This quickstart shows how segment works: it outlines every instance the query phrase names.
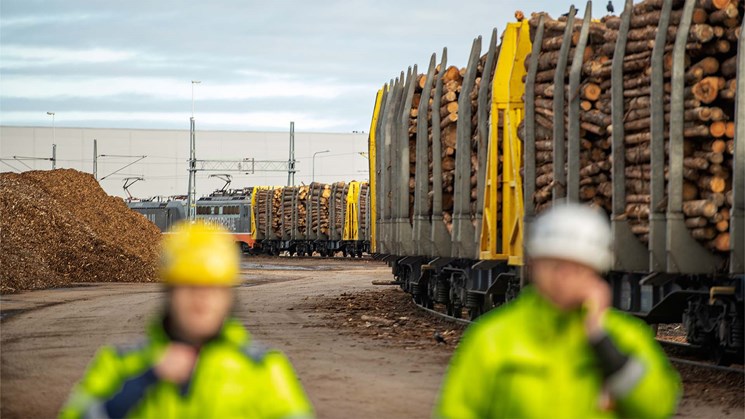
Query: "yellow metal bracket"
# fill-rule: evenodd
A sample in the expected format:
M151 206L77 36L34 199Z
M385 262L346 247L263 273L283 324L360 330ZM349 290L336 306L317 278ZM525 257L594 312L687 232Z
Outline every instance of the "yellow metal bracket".
M356 181L349 182L346 204L345 219L342 240L351 240L355 241L359 239L359 219L358 219L360 191L360 183Z
M382 104L382 100L384 91L387 87L386 85L377 92L372 120L369 135L368 146L369 168L369 193L370 203L369 207L370 215L370 227L369 225L371 251L376 253L377 247L377 242L376 238L377 228L376 222L377 218L376 193L376 143L377 125Z
M523 209L522 178L520 174L522 157L522 144L517 135L518 127L524 116L523 96L525 91L523 79L526 73L524 62L532 48L528 20L515 23L509 23L503 35L499 57L492 84L491 114L483 218L480 245L480 258L486 260L503 260L512 265L522 265L523 257Z

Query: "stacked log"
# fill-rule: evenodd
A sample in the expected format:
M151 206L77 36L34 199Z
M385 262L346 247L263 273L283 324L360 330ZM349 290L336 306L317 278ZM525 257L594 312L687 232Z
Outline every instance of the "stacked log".
M331 196L331 186L327 184L323 184L315 182L310 185L310 195L309 199L313 201L313 212L312 223L310 227L315 234L329 235L329 200ZM318 212L315 211L317 207Z
M456 151L458 111L458 103L461 93L463 79L466 69L450 66L442 73L443 86L440 107L440 126L432 129L440 129L442 169L442 200L443 220L448 230L452 231L452 216L454 205L455 155Z
M470 194L470 206L472 216L478 212L476 207L478 196L478 190L477 186L479 173L479 157L478 152L482 141L488 142L490 138L480 138L478 126L479 122L478 113L479 106L478 101L478 96L481 83L490 83L492 80L483 80L483 77L487 59L487 54L483 54L477 63L475 83L469 95L472 109L471 128L470 161L470 185L471 189ZM493 74L497 59L492 61L492 68L486 74ZM491 89L488 89L489 95L486 102L490 107L491 101ZM501 110L500 113L498 123L503 122L503 115ZM505 138L501 135L496 138ZM475 227L476 221L472 219ZM498 146L501 143L497 141ZM489 123L487 115L487 123ZM499 182L500 187L502 182ZM501 198L498 202L501 203Z
M307 211L310 186L301 186L297 188L297 196L296 200L297 204L297 228L298 232L301 236L305 236L307 233Z
M478 94L487 57L486 53L478 60L474 86L468 93L472 108L472 121L458 121L459 102L462 92L462 85L466 69L450 65L444 71L438 66L435 70L435 77L430 95L427 118L428 122L428 157L429 189L427 213L431 213L433 192L432 188L433 182L432 159L436 157L431 155L433 137L432 130L440 130L442 182L442 213L443 221L448 231L452 231L452 217L454 206L454 195L455 165L457 149L457 127L459 123L470 123L472 135L471 142L468 152L470 153L470 169L471 189L470 196L472 208L471 214L476 213L478 165L479 167L478 151L481 140L478 135ZM411 208L410 217L413 217L413 210L415 179L416 138L417 120L412 118L409 125L410 143L410 180L409 184ZM424 75L419 75L416 90L415 89L412 117L416 116L422 89L426 80ZM434 87L440 77L442 81L442 89L439 109L432 109L436 92ZM432 112L439 112L439 126L432 126Z
M727 200L727 193L731 194L732 156L734 145L734 128L735 56L737 49L737 37L726 37L740 27L742 16L737 0L700 1L695 11L686 49L685 102L683 211L692 236L714 251L729 252L729 216L731 205ZM646 78L638 82L639 96L627 101L626 113L629 117L625 121L627 152L627 163L634 163L626 169L637 177L627 181L627 214L634 232L645 244L649 239L649 121L648 108L649 76L645 73ZM652 1L635 15L631 20L645 21L644 15L658 13ZM665 93L670 91L671 52L665 58ZM676 28L668 29L668 49L672 49ZM656 23L636 30L653 33ZM669 98L666 98L665 119L669 123ZM682 9L682 2L674 2L678 9ZM727 140L732 140L732 147L727 147ZM632 79L625 78L627 84ZM666 137L669 131L666 125ZM627 89L626 96L631 96Z
M632 230L644 244L649 241L649 222L651 198L651 172L650 168L651 158L651 107L651 57L657 30L658 21L651 22L661 14L661 3L645 2L634 5L626 46L627 50L624 69L624 109L625 113L624 124L625 162L626 216ZM677 26L670 26L667 33L664 75L665 91L670 94L670 77L672 66L672 46L674 45ZM671 25L677 25L683 4L679 1L674 1L671 17ZM615 37L608 37L608 45L615 44ZM665 123L665 135L669 134L669 125ZM610 25L615 27L618 21L614 19ZM666 117L669 123L669 104Z
M729 215L732 205L732 173L734 146L734 107L737 43L744 10L742 0L700 0L696 5L686 47L684 113L683 210L691 236L715 251L729 252ZM643 243L649 241L651 137L650 128L651 57L663 2L659 0L645 0L634 5L623 64L624 120L626 209L625 214L632 230ZM610 74L620 18L611 16L592 24L588 44L591 58L583 64L580 120L581 126L580 198L610 210L611 195L610 160L611 113ZM556 51L561 42L559 28L563 31L562 20L546 19L546 29L536 82L536 191L534 199L538 213L550 204L554 184L552 178L553 76L558 55ZM668 28L664 62L665 150L669 148L669 134L672 51L683 7L683 0L674 0ZM602 28L601 41L593 37L594 28ZM670 167L666 160L666 177Z
M582 55L583 60L582 75L579 92L570 92L565 88L564 101L565 139L568 135L568 112L570 96L576 94L580 96L580 128L581 141L580 164L580 201L592 203L608 212L611 208L611 173L610 154L611 142L607 131L611 123L610 108L610 71L595 71L596 67L610 69L613 52L605 49L606 37L615 36L617 30L610 29L605 25L606 17L599 21L590 23L587 42ZM541 53L538 59L538 70L535 87L536 137L536 180L534 202L538 212L545 210L550 204L556 185L553 178L553 123L555 115L553 110L554 90L554 78L567 21L565 17L555 20L544 14L544 36ZM574 19L564 83L568 87L570 70L580 36L582 19ZM534 14L530 21L532 29L536 28L541 14Z
M281 216L282 222L282 234L285 236L291 236L293 232L293 214L296 204L295 200L298 189L297 187L284 187L281 194L282 200Z
M342 231L344 224L344 220L343 213L346 206L346 202L348 187L345 182L338 182L333 184L333 196L334 216L332 221L336 231Z
M426 81L426 74L418 74L414 82L414 92L411 107L409 114L408 134L409 152L409 181L408 185L409 191L409 219L413 221L415 186L416 156L417 123L418 115L418 109L420 104L422 92Z
M281 212L282 206L282 188L272 189L271 204L272 214L271 223L272 231L276 238L281 238L282 234L281 228L282 222Z
M359 211L359 217L358 221L359 225L359 231L361 236L367 232L368 226L367 217L369 205L369 183L361 183L360 186Z
M267 221L267 202L270 195L270 191L265 189L257 191L256 203L257 209L256 208L257 220L257 231L262 232L266 231Z
M427 139L428 161L428 185L427 208L426 213L431 216L433 213L433 205L434 191L433 186L434 182L433 169L433 128L433 106L437 83L442 75L441 66L439 63L435 68L430 95L428 102L427 113L428 129Z

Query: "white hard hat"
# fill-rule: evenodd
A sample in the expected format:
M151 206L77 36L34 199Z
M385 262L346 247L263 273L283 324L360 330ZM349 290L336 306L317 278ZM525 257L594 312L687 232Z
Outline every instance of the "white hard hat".
M604 272L610 269L612 263L611 242L611 233L608 219L601 212L588 206L571 203L565 203L556 205L537 218L533 225L527 245L527 252L531 258L552 258L566 260L589 266L599 272Z

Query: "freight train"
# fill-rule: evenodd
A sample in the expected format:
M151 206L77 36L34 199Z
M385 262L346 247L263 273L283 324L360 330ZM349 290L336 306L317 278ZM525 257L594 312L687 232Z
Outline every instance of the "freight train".
M394 276L418 304L428 307L441 303L452 316L461 317L465 308L471 319L514 298L530 279L523 256L523 238L535 216L556 202L575 201L605 209L614 235L614 266L606 276L613 290L614 306L654 324L683 322L689 343L706 348L720 361L743 360L745 265L745 78L734 76L745 71L745 53L737 53L745 38L742 30L743 2L699 2L695 0L646 0L635 5L627 0L622 15L592 20L592 2L587 2L584 18L577 17L574 7L557 21L542 13L527 18L519 12L498 39L496 28L489 39L475 38L466 68L448 66L446 48L437 60L435 53L421 74L415 65L389 81L377 93L369 137L372 253L391 265Z
M365 182L350 181L331 184L315 183L307 186L267 187L251 187L234 190L218 190L196 201L196 219L222 225L234 235L236 242L244 253L278 255L285 252L290 255L309 256L316 254L327 257L340 253L344 256L359 257L370 251L370 238L369 185ZM183 196L168 200L152 200L127 202L130 208L142 214L165 232L177 221L187 218L187 205Z

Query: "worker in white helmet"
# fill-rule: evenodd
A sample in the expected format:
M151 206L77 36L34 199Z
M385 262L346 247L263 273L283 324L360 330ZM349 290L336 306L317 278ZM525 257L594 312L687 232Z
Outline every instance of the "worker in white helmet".
M459 418L526 417L552 418L611 417L669 417L675 412L681 389L680 377L670 364L648 325L633 317L611 308L611 290L601 274L610 269L612 261L610 228L605 217L592 208L575 204L556 205L536 220L527 244L532 285L524 289L516 300L483 316L467 330L450 364L435 411L435 417Z

